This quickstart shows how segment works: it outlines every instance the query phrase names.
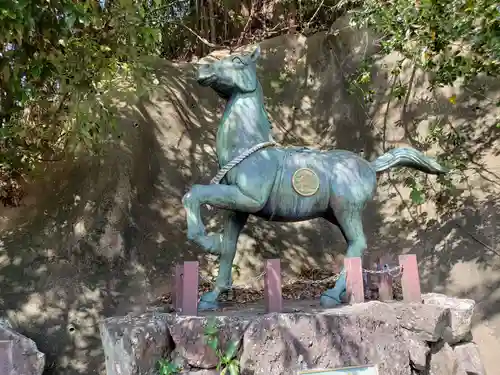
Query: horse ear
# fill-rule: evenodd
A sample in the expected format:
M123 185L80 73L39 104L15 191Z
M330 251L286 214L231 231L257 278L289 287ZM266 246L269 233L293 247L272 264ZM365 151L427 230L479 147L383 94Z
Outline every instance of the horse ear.
M261 49L259 43L257 46L251 54L250 56L251 60L255 62L260 56L261 52Z

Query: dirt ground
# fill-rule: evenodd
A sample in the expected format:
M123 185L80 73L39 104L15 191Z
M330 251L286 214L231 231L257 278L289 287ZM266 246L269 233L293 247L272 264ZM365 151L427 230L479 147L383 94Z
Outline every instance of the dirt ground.
M159 296L169 292L172 266L184 260L200 260L203 276L213 275L214 260L186 241L185 219L180 199L193 183L207 183L217 170L213 146L222 104L209 89L201 89L193 80L193 65L158 61L154 63L160 83L149 98L124 108L121 127L123 134L108 145L103 156L50 164L29 189L23 207L0 210L0 311L10 318L19 331L34 339L40 349L47 355L48 367L45 375L86 375L103 373L103 359L97 323L104 317L143 311ZM373 52L373 38L366 33L351 33L339 23L340 32L333 35L318 34L308 38L298 35L288 35L262 43L263 57L259 64L259 73L276 139L283 144L305 145L353 150L371 161L389 146L416 145L428 130L430 112L442 114L461 132L463 143L473 155L473 161L453 199L453 209L440 210L431 200L416 208L410 204L408 187L395 182L392 174L384 174L379 178L377 197L365 210L364 222L369 248L365 257L368 266L383 255L389 264L401 253L414 253L418 256L423 290L477 300L478 306L474 324L474 338L478 342L489 375L500 374L495 356L500 352L500 219L500 167L500 135L496 123L500 110L494 106L500 98L498 87L488 81L486 93L481 97L458 91L434 93L434 105L430 106L424 77L408 73L408 79L414 79L414 93L404 102L390 102L388 74L397 57L392 56L378 62L373 72L375 97L370 108L360 106L359 98L349 95L347 78L364 57ZM274 223L251 219L241 236L236 261L239 271L235 276L235 284L262 286L261 273L264 259L280 257L285 277L296 277L306 268L336 272L346 246L338 230L320 220L294 224ZM204 211L208 230L218 230L219 213ZM451 106L448 97L455 94L456 104Z

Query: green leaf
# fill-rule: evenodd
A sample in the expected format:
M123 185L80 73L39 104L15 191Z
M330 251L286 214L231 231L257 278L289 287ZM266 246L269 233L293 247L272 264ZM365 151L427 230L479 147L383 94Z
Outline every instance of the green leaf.
M231 375L239 375L240 371L239 370L239 365L238 361L233 361L228 365L229 373Z
M204 333L205 336L212 336L217 335L218 331L218 328L216 327L212 327L208 326L210 327L206 327Z
M225 351L224 356L228 359L230 359L234 358L238 350L239 346L239 342L237 341L230 341Z
M207 345L215 351L216 351L218 347L219 341L218 337L211 337L211 338L207 340Z
M33 66L29 73L31 73L33 77L37 79L41 77L43 69L43 65L42 64L38 64L34 66Z
M211 319L207 324L204 330L204 335L207 336L212 336L217 335L219 330L217 326L217 322L214 317L214 319Z
M160 375L169 375L176 374L180 371L180 367L177 365L168 361L165 359L159 359L158 362L159 371Z
M410 197L413 203L417 205L423 204L425 201L423 193L418 189L417 188L413 188L410 194Z
M70 13L64 18L66 23L66 26L70 29L72 29L74 25L77 18L77 15L73 13Z

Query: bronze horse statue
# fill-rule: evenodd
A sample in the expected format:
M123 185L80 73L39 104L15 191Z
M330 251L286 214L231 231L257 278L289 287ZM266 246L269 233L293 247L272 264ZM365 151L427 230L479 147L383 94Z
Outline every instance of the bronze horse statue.
M341 150L322 151L299 147L281 147L275 142L271 133L271 126L264 105L262 88L256 75L256 62L261 53L259 45L252 53L229 56L209 64L201 64L197 71L197 81L200 85L210 87L226 101L225 110L218 128L216 140L216 151L221 172L214 183L207 185L196 184L185 194L182 201L186 211L188 238L210 253L219 255L219 271L214 289L204 294L200 300L199 309L217 309L219 295L232 287L231 271L239 236L250 214L272 221L297 222L320 217L339 227L347 243L347 257L362 257L367 245L362 222L362 212L367 202L373 198L377 183L377 174L392 167L410 167L429 174L445 174L448 170L435 160L412 148L395 148L370 162L352 152ZM225 210L223 233L207 235L202 219L200 209L203 204ZM346 287L345 273L343 271L334 288L326 290L319 299L323 307L332 307L341 303Z

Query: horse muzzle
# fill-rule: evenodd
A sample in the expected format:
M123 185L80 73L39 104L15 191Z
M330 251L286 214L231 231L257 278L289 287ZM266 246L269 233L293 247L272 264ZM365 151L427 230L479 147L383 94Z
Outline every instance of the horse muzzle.
M196 80L199 84L203 86L207 86L211 84L214 80L215 79L215 75L212 70L210 66L211 65L202 65L198 68Z

